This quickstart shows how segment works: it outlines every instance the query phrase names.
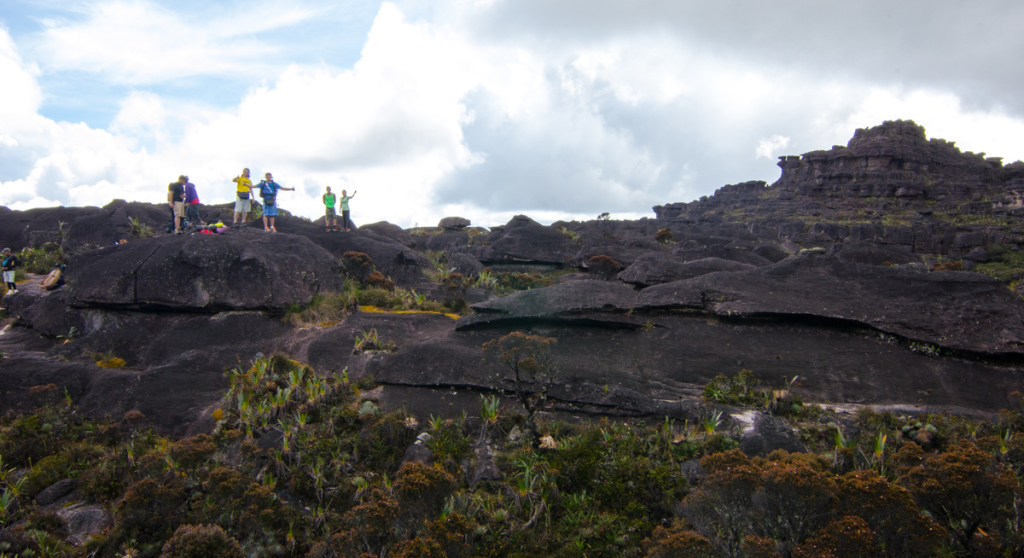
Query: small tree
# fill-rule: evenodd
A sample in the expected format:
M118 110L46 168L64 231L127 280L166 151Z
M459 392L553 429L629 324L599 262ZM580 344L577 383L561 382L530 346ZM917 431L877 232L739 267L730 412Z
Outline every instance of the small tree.
M513 393L526 412L526 426L536 439L535 415L544 409L547 403L547 395L557 376L557 370L550 358L550 347L557 341L553 338L531 335L516 331L483 344L483 352L502 363L507 370L507 374L500 374L499 390ZM512 384L506 389L506 384Z

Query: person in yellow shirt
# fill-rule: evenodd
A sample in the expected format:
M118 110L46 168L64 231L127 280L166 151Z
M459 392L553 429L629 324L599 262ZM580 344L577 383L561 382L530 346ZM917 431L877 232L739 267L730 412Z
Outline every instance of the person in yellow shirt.
M236 184L236 196L233 219L233 227L237 227L244 226L247 216L251 209L252 187L252 183L250 179L250 172L248 168L244 168L240 176L236 176L233 180Z

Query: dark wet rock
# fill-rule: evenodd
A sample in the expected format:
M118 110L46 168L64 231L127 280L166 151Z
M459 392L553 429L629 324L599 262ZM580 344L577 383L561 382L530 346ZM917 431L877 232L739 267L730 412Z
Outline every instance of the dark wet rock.
M460 217L452 216L443 218L438 222L438 227L449 230L460 230L470 226L471 220Z
M780 246L775 244L762 244L755 247L751 250L754 254L767 260L773 263L776 263L790 256L791 253Z
M304 238L292 235L270 234L249 230L237 230L221 235L170 236L103 248L78 255L68 260L67 275L72 304L84 306L137 308L158 307L213 311L227 309L283 309L293 304L305 305L318 293L341 290L341 265L331 254Z
M742 452L751 457L758 456L766 456L774 450L783 450L790 453L806 453L807 449L800 440L798 434L782 420L767 414L759 413L755 416L752 428L741 436L739 448Z
M554 228L542 225L525 216L514 216L504 227L495 227L491 234L481 236L479 240L488 244L475 244L470 247L470 253L484 264L506 262L534 262L564 264L572 259L578 250L578 246L569 238Z
M103 506L92 504L78 504L57 510L56 514L65 521L69 534L69 541L77 545L85 543L94 535L101 535L108 531L113 525L113 517Z
M457 247L468 245L470 240L468 233L462 231L452 232L446 231L438 234L430 235L417 238L416 243L417 248L429 251L433 251L437 252L450 250Z
M878 266L891 266L915 263L921 263L921 258L910 249L906 247L874 244L866 242L847 242L834 245L829 251L829 255L843 261Z
M413 240L411 235L406 231L398 226L385 221L360 226L358 232L365 234L381 241L393 241L408 247L414 246Z
M986 263L990 261L990 259L987 249L980 247L972 249L969 253L964 256L964 259L976 263Z
M459 273L468 277L473 276L477 276L484 268L481 262L471 255L463 253L456 252L448 254L446 265L454 272Z
M342 258L345 252L352 251L365 253L370 256L376 269L400 286L415 285L423 280L423 269L431 269L431 264L426 257L403 244L395 241L386 242L379 236L364 235L359 231L324 233L321 228L309 227L299 222L296 233L306 237L314 243L325 249L337 259ZM279 225L278 230L285 230Z
M62 479L44 489L37 495L35 500L37 505L44 506L49 505L63 498L72 492L77 488L79 483L76 479Z
M589 281L576 281L549 287L519 292L508 296L473 305L474 314L460 319L457 328L475 327L510 320L520 320L524 318L615 322L625 324L636 324L635 320L625 314L638 303L637 293L629 287L617 282Z
M651 287L641 292L639 306L646 308L698 308L724 316L803 316L856 322L880 331L947 348L983 353L1021 353L1024 349L1024 305L1005 285L984 275L964 272L941 272L927 273L905 266L890 268L851 263L812 252L768 267L742 272L723 272Z
M12 211L6 208L0 209L0 248L9 247L18 252L24 247L39 246L48 242L61 242L61 230L68 231L72 222L79 218L104 213L103 209L96 207L72 208L41 208L22 211Z
M693 242L677 247L672 250L672 255L678 259L685 262L710 258L715 258L734 261L760 267L769 265L773 262L757 254L745 247L728 245L722 246L711 245L695 246Z
M494 452L490 444L486 443L478 443L474 448L474 457L470 474L468 475L470 486L474 486L483 481L496 481L501 479L501 474L494 458Z
M740 271L754 269L753 265L717 258L709 258L684 262L664 252L654 252L642 256L618 275L618 280L642 287L701 276L710 273L721 271Z
M256 443L259 448L264 451L270 451L282 447L284 437L284 433L277 428L271 427L257 439Z
M433 463L434 454L422 441L418 440L408 447L403 456L402 463L407 463L411 462L429 464Z

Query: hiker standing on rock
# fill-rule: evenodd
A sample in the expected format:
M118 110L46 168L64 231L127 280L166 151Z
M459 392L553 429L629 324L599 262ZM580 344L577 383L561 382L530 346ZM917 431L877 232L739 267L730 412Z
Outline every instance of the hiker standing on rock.
M337 220L337 214L335 210L336 198L335 194L332 193L330 186L326 186L326 192L322 197L323 202L326 207L325 224L326 231L325 232L338 231Z
M352 196L346 196L346 190L343 189L341 195L341 202L343 231L350 231L350 212L348 202L351 199L356 195L357 191L353 192Z
M250 169L244 168L240 176L236 176L233 180L236 184L236 196L233 219L233 227L244 226L247 216L251 209L251 201L253 184L250 179Z
M187 181L187 177L181 174L177 182L170 183L168 187L168 194L167 199L172 212L174 224L174 234L182 234L180 224L182 219L185 215L184 201L185 197L185 188L184 186Z
M294 191L296 188L287 188L280 185L273 181L272 173L265 173L265 179L259 183L260 194L263 200L263 218L266 232L277 232L274 223L275 218L278 214L278 209L276 201L277 192L281 190L290 191Z
M185 211L187 220L191 222L194 225L199 224L206 225L199 216L198 209L199 200L195 185L188 181L188 177L185 175Z
M12 253L11 248L4 248L2 252L2 260L0 260L0 266L2 269L3 280L6 284L9 293L16 293L19 291L15 282L15 271L18 264L17 259Z

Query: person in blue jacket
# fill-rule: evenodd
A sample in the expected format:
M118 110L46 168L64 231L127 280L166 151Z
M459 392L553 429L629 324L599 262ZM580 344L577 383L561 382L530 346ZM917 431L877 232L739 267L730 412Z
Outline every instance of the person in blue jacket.
M294 191L296 188L289 188L281 186L274 181L271 173L267 172L265 175L265 179L258 184L260 195L263 200L263 219L266 232L277 232L275 226L275 218L278 214L277 198L277 192L281 190L290 191Z

